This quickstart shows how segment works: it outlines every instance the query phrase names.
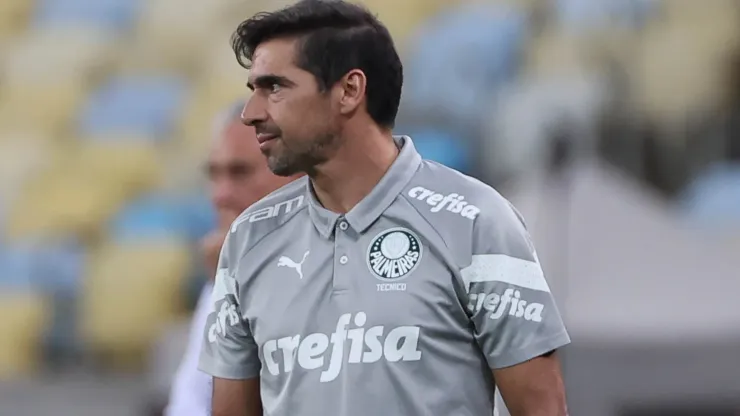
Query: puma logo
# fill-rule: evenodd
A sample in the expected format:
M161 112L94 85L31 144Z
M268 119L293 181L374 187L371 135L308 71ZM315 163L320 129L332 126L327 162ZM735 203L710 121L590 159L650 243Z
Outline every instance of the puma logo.
M302 266L310 252L306 251L303 256L301 262L297 263L288 257L282 256L279 258L277 266L280 267L288 267L296 270L298 274L300 279L303 279Z

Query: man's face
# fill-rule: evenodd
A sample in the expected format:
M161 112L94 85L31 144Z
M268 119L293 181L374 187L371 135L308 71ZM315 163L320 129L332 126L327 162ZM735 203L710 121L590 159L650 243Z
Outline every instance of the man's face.
M317 165L326 161L332 149L336 147L339 128L339 113L331 98L331 91L321 93L313 75L299 68L294 64L295 48L295 39L275 39L262 43L254 53L249 79L249 86L254 92L246 104L242 114L243 122L255 127L261 152L266 156L269 168L277 175L286 176L301 172L309 172Z
M207 173L209 180L211 199L217 211L219 224L221 228L227 227L248 207L271 192L289 182L290 178L283 178L273 175L268 168L265 159L259 151L253 128L242 125L239 121L234 121L227 126L214 144L207 162Z

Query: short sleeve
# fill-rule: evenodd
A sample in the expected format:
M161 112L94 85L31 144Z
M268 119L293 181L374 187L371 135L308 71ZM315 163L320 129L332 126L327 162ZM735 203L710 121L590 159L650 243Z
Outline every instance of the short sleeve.
M529 360L568 344L570 340L534 249L521 217L505 199L500 197L494 204L483 209L474 226L473 253L468 266L462 269L461 273L467 294L467 306L473 325L477 341L492 369L509 367Z
M199 369L215 377L229 379L246 379L258 377L261 367L257 346L250 330L248 322L243 317L239 301L239 289L236 277L237 264L232 264L231 258L240 258L231 248L236 233L228 233L220 255L218 268L211 297L212 308L205 325L201 353L199 361Z

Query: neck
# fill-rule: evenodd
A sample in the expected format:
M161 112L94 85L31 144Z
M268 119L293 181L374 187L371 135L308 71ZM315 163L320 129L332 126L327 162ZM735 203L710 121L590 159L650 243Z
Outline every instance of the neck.
M378 129L372 130L346 137L342 144L330 160L317 167L311 175L312 185L317 198L325 208L331 211L344 214L348 212L372 191L393 163L399 152L390 132L386 132Z

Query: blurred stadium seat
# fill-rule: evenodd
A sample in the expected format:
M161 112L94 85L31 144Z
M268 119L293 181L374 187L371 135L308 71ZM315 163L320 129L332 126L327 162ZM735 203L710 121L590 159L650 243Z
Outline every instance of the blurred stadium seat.
M4 245L0 251L0 288L28 289L51 296L58 295L72 295L79 290L85 264L85 250L80 244L71 239L48 239L39 241L28 240Z
M47 321L48 304L43 296L29 292L7 291L0 291L0 314L3 318L0 322L0 378L5 380L25 376L38 369L39 363L38 346Z
M193 193L192 190L190 195L186 195L181 198L181 209L187 218L187 228L189 237L193 240L199 240L212 230L217 226L215 209L212 204L209 197L205 191Z
M10 218L8 222L9 236L15 239L39 234L62 235L70 233L84 235L95 234L104 221L108 219L123 202L152 187L159 181L160 167L154 145L149 141L130 136L113 138L92 138L78 146L68 148L66 154L60 154L49 169L41 173L22 189L10 212Z
M167 238L184 239L189 237L187 216L183 215L182 206L177 198L157 193L144 196L127 204L111 221L109 234L113 241L118 243L135 242L141 239L150 239Z
M87 136L142 135L160 139L167 138L177 117L180 106L187 96L187 86L182 80L174 76L143 76L114 77L94 92L81 112L79 129L82 134Z
M34 272L34 258L32 254L25 250L10 246L5 245L0 248L0 290L4 291L13 290L31 290L33 286Z
M45 313L50 315L40 330L43 334L35 334L37 346L45 351L44 358L51 350L56 357L61 352L73 351L78 342L75 332L76 324L76 314L70 312L69 304L74 303L80 290L86 264L86 253L84 247L72 239L58 240L45 239L38 241L26 241L0 246L0 297L7 292L12 294L21 291L29 292L44 297ZM0 336L7 336L3 332Z
M63 136L71 125L71 121L86 93L86 85L70 80L66 82L51 85L42 83L27 83L7 84L0 94L0 121L4 128L19 130L37 130L52 138Z
M56 296L74 297L80 289L87 262L87 251L76 239L68 238L58 241L46 240L35 249L35 255L36 266L39 270L38 275L33 281L38 291Z
M691 222L710 229L721 230L731 229L740 234L740 164L715 164L705 171L698 175L685 191L682 200L682 207Z
M106 65L111 55L109 47L112 38L99 30L76 28L65 28L56 30L42 30L32 31L21 37L9 47L0 65L0 121L4 127L29 128L55 133L69 126L69 122L73 117L88 89L91 81Z
M736 17L740 11L740 4L734 0L715 0L711 2L700 3L690 0L672 0L661 2L662 15L669 20L690 22L697 20L702 20L723 15L727 17L733 16Z
M129 28L138 14L141 2L137 0L37 0L37 6L33 18L35 26L41 28L57 26L92 26L109 30L123 31Z
M2 44L5 39L9 38L24 29L27 22L27 17L30 13L33 2L28 0L5 0L0 3L0 44Z
M659 0L555 0L555 15L561 25L568 31L581 32L589 32L595 30L599 30L605 26L625 26L633 28L638 28L645 24L651 15L655 15L660 4Z
M74 80L85 79L93 71L100 68L111 56L111 43L115 40L114 36L98 28L80 27L66 27L60 28L31 30L15 40L11 45L2 64L2 75L4 80L9 83L20 82L55 82L59 83Z
M472 139L466 139L459 134L451 132L438 128L421 127L417 129L404 130L403 134L409 134L413 141L414 145L421 155L426 159L432 160L463 172L471 172L473 166L471 146Z
M181 311L183 285L191 267L189 250L182 240L140 240L129 244L111 244L104 247L96 254L85 282L79 313L83 337L91 351L125 359L135 358L149 348L159 331Z
M399 7L398 1L392 0L365 0L361 2L370 8L387 26L399 48L402 52L408 46L406 43L414 30L426 20L452 3L451 1L433 0L404 0L404 7Z
M519 10L505 6L494 6L487 4L471 4L436 16L424 25L414 36L415 41L410 48L405 71L404 97L408 105L413 107L414 111L432 115L461 126L477 125L481 118L478 109L490 100L500 86L513 79L519 64L519 54L525 38L526 22L524 14Z
M28 184L10 210L7 236L14 240L33 237L74 234L85 236L95 235L100 229L100 225L112 214L122 201L121 190L110 187L102 179L69 170L57 170L46 173Z
M592 57L589 53L587 39L570 34L560 28L549 28L531 39L525 52L525 65L524 70L527 76L566 77L575 77L593 71L596 65Z
M52 156L52 150L45 138L37 135L27 134L0 133L0 194L12 199L22 187L28 176L45 168L48 164Z
M247 99L250 93L246 85L248 72L235 63L233 52L230 48L228 43L222 38L218 41L213 43L200 75L195 81L192 93L186 103L178 126L177 137L182 142L185 152L191 155L203 155L209 147L214 133L213 119L216 114L239 99Z
M72 158L74 169L84 174L93 176L110 186L115 188L124 198L128 198L157 185L160 181L161 169L158 150L150 137L122 135L103 135L86 138L80 147L75 149L75 154Z
M233 28L233 24L225 24L226 18L231 16L228 10L238 3L228 0L217 0L188 3L187 7L183 7L183 2L178 0L148 0L143 5L141 17L138 21L134 37L134 45L131 53L127 54L122 65L127 66L150 66L154 65L158 68L176 70L191 69L195 65L201 64L201 56L208 52L207 48L214 37L214 32L224 32L223 27ZM228 36L221 36L220 40L223 47L228 47Z
M730 51L737 49L740 39L740 21L737 14L727 7L715 7L727 3L721 1L710 3L715 6L693 4L694 11L689 18L687 12L669 14L666 19L648 28L638 51L639 56L628 69L632 77L632 90L640 110L661 126L678 125L691 113L715 111L727 101L728 91L726 87L728 80L726 70ZM688 2L681 6L688 8Z
M111 220L109 224L109 237L115 242L123 244L137 241L141 239L179 238L194 241L204 236L215 224L215 216L209 200L203 195L181 195L160 193L145 195L125 205Z

